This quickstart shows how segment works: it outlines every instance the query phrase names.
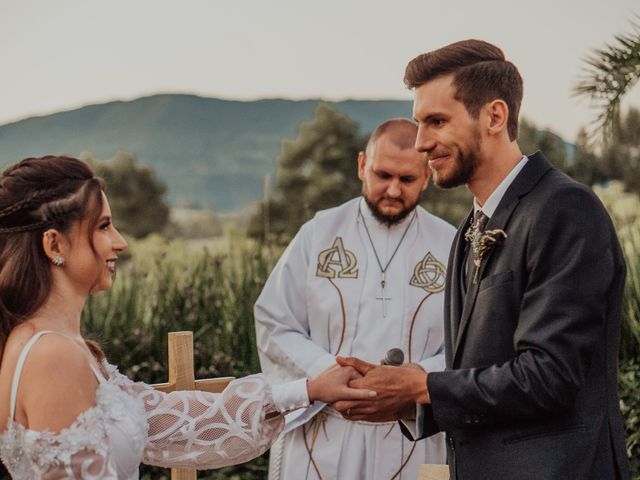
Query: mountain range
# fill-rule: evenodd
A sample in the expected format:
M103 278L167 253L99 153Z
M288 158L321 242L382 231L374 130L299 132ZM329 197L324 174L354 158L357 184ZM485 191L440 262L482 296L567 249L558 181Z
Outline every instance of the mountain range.
M197 205L223 212L235 211L262 197L264 175L269 172L275 175L275 160L284 138L295 138L299 122L312 119L314 110L320 100L301 100L270 99L253 101L236 101L182 94L160 94L127 101L115 101L23 120L0 126L0 166L5 166L25 157L64 153L76 156L87 150L100 159L111 158L119 149L135 154L140 162L152 166L158 177L168 186L168 201L174 205ZM327 102L360 124L362 134L368 133L379 123L391 117L411 117L411 102L399 100L348 100L339 102Z

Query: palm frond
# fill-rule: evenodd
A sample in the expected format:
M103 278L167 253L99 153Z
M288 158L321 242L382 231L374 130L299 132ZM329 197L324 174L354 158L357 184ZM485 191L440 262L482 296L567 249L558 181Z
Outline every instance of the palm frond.
M633 30L629 33L614 36L615 41L601 49L597 49L584 60L586 64L583 74L573 91L574 96L585 96L589 98L592 106L600 112L594 122L594 129L592 133L601 134L605 140L609 137L619 117L621 100L640 78L640 22L630 22Z

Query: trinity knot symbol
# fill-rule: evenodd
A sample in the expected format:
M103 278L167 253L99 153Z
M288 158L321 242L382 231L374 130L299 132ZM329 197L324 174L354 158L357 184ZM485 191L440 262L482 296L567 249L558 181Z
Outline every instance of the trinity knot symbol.
M337 237L331 247L320 252L318 256L318 262L316 276L328 278L335 278L337 273L337 278L357 278L358 274L357 265L357 260L354 254L350 251L344 248L342 237Z
M443 264L436 259L429 251L422 260L415 265L413 275L410 281L410 285L421 288L430 293L437 293L442 291L445 287L446 269Z

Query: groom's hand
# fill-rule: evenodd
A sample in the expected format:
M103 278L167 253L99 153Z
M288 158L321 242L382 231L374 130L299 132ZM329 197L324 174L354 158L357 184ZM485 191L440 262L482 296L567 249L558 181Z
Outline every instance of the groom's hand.
M410 417L415 411L415 403L429 403L429 399L426 385L427 373L415 364L408 364L400 367L375 365L353 357L337 357L338 365L354 367L363 377L352 380L348 385L353 388L363 388L377 392L377 397L363 401L339 401L332 405L347 419L377 422L391 421Z

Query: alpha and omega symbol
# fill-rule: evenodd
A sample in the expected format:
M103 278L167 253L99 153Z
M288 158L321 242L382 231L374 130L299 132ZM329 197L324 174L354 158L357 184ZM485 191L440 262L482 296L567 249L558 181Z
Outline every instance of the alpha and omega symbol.
M344 248L342 237L337 237L331 247L320 252L318 256L318 262L316 276L328 278L335 278L337 273L337 278L357 278L358 274L357 265L357 259L352 252Z
M420 288L430 293L437 293L442 291L445 287L446 269L443 264L436 259L429 251L423 259L415 265L413 275L410 281L410 285Z

